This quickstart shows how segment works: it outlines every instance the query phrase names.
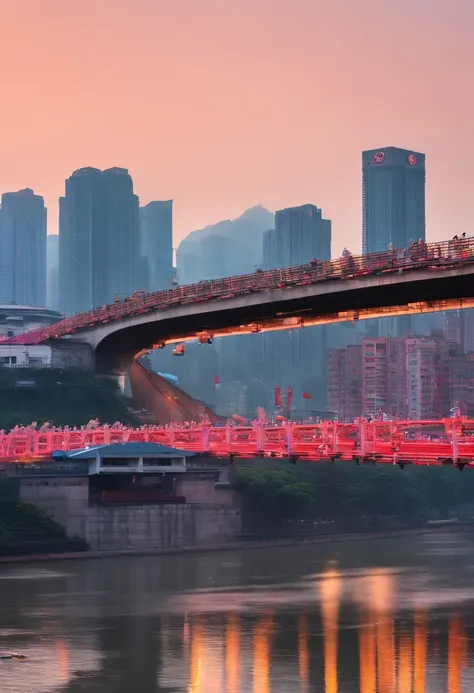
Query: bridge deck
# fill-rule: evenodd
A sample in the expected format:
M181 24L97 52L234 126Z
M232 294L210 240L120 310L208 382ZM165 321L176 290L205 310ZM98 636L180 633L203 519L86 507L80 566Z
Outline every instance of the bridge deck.
M336 260L323 262L316 259L306 265L266 271L203 282L148 294L144 293L67 318L55 324L4 341L8 343L37 344L50 340L74 335L135 316L141 316L179 306L211 301L229 301L239 296L324 283L336 280L350 280L387 273L414 272L427 269L441 273L466 265L474 265L474 239L469 238L429 244L423 243L415 244L407 249L395 249L363 256L347 255Z

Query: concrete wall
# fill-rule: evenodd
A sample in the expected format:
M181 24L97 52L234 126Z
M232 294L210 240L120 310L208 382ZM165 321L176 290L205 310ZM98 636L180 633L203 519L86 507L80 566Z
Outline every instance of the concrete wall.
M176 504L132 506L123 507L95 506L89 508L85 518L83 535L92 550L127 550L172 548L201 545L211 546L231 539L239 533L241 528L241 520L240 511L229 508L212 505Z
M207 473L187 471L185 475L176 476L175 494L184 496L189 503L198 503L215 504L231 508L240 508L240 501L235 492L230 486L228 469L218 474L212 470ZM222 478L223 482L215 484Z
M51 359L51 366L54 368L74 368L89 371L93 371L95 367L95 356L91 347L86 343L80 341L68 340L62 340L59 342L55 342L52 348Z
M216 473L212 471L206 473L189 471L184 475L176 476L176 480L175 491L176 495L184 496L188 502L195 503L216 503L215 492L215 487Z
M68 478L51 478L47 479L35 478L22 478L20 484L20 499L25 502L31 503L38 506L65 527L69 537L79 536L83 538L83 519L87 514L89 503L89 477L70 477Z
M65 527L69 536L77 536L86 540L92 550L129 550L175 548L202 545L210 546L230 540L241 532L241 510L236 508L231 493L226 495L227 489L218 489L213 503L200 503L112 506L88 505L88 478L48 479L21 479L20 494L21 500L32 503L44 510ZM216 502L219 498L227 501L221 505Z

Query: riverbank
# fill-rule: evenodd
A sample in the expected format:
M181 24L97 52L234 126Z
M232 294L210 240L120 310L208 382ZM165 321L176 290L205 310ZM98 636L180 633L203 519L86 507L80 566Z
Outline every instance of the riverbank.
M302 538L298 537L272 540L242 541L228 542L224 544L203 545L162 549L109 551L88 551L69 553L41 554L18 556L6 556L0 557L0 564L8 564L43 563L56 561L104 559L115 557L158 555L168 555L219 552L277 547L307 546L320 544L358 542L366 540L389 539L403 537L454 533L474 533L474 524L470 522L460 522L446 525L440 525L409 529L397 529L378 532L344 533L336 534L314 535Z

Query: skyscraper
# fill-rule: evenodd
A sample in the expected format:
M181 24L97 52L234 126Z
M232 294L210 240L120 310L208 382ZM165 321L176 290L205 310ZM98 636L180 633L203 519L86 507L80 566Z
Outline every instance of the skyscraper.
M386 147L362 152L362 198L363 214L362 247L363 253L386 251L390 243L399 248L408 247L411 241L425 240L425 155L420 153L394 147Z
M265 232L263 240L263 264L265 268L274 268L297 265L309 262L314 258L321 260L329 260L331 256L331 221L323 218L321 209L311 204L306 204L301 206L275 211L275 229Z
M296 398L301 397L301 391L311 392L313 396L312 405L321 406L326 405L326 365L324 356L326 347L326 329L319 326L313 328L263 335L265 354L264 363L268 380L272 387L292 387ZM331 221L323 218L321 209L311 203L297 207L289 208L275 212L275 229L265 232L263 236L263 268L268 269L308 263L313 259L329 260L331 256ZM295 399L299 410L308 404Z
M166 201L153 201L140 208L140 254L142 258L146 259L148 267L148 286L142 288L153 291L169 288L173 278L173 245L172 230L173 200Z
M95 305L109 303L113 301L116 296L122 299L132 294L138 287L136 283L136 271L139 248L139 199L134 193L132 179L127 169L115 167L102 171L102 178L104 214L104 234L106 251L104 269L104 285L101 292L96 296Z
M59 267L60 309L64 314L86 311L93 307L97 289L97 283L103 281L97 268L106 252L101 246L104 240L103 235L101 180L101 170L89 167L77 170L66 181L65 196L59 199Z
M59 265L60 309L67 314L89 310L96 306L112 302L116 296L123 298L131 294L137 288L135 279L138 253L138 198L133 192L133 182L126 169L114 168L103 171L90 167L76 170L66 182L66 194L59 202Z
M28 188L20 191L3 194L0 218L0 303L13 303L37 306L46 306L46 218L47 214L43 198Z

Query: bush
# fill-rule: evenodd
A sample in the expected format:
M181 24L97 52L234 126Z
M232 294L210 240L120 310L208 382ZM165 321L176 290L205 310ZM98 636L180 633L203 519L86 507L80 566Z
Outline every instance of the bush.
M430 517L446 517L457 513L465 517L474 512L474 475L466 471L462 474L451 468L408 467L404 471L392 466L357 466L348 462L330 464L322 463L289 465L285 463L258 463L239 468L235 480L236 487L240 490L247 515L252 517L255 522L275 522L294 518L328 520L347 526L366 518L379 518L383 525L384 519L396 519L404 525L418 525Z
M74 425L83 425L95 418L104 423L113 423L118 420L125 424L137 425L137 418L129 411L128 402L121 394L117 385L113 380L82 371L41 369L36 371L19 369L0 368L0 429L9 430L17 425L29 425L33 420L40 424L47 422L57 426ZM22 380L34 380L36 387L28 389L17 388L16 383Z

